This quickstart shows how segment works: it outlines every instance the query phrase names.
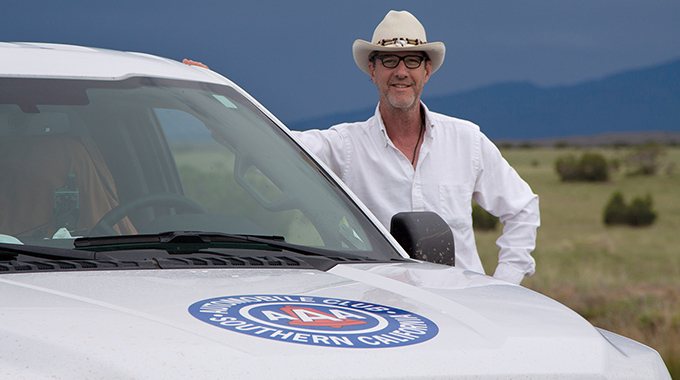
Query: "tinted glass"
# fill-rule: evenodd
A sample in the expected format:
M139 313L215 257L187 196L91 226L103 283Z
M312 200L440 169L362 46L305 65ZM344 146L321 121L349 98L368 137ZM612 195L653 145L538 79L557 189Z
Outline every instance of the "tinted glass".
M149 78L133 78L122 81L52 80L34 79L0 79L0 188L0 242L17 239L26 244L72 246L74 237L158 233L168 231L199 231L284 237L287 242L342 251L360 252L378 258L397 257L385 239L347 197L299 147L254 105L234 89L222 85Z

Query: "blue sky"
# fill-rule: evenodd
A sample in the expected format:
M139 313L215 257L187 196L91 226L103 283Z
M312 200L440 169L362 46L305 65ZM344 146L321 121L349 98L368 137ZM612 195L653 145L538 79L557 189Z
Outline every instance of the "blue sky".
M409 10L425 25L429 41L443 41L448 49L443 67L426 84L424 97L442 95L506 81L528 81L541 86L569 85L632 69L654 65L680 58L680 1L642 0L498 0L388 1L384 0L296 1L251 0L247 1L155 1L134 0L100 1L4 0L0 17L0 41L56 42L151 53L179 60L186 57L206 62L214 70L234 80L286 123L331 113L358 109L377 104L377 94L373 83L355 66L351 52L352 42L357 38L370 40L375 27L390 9Z

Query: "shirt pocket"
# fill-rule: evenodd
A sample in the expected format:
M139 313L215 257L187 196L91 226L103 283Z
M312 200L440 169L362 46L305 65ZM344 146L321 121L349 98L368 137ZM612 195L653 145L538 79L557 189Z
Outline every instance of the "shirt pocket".
M471 228L472 222L472 207L471 203L472 199L473 183L468 184L439 184L439 196L441 215L452 228L457 229Z

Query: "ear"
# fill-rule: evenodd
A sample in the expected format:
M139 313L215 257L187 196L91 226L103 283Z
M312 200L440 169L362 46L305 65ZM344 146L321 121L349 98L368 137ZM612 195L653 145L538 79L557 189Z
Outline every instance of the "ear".
M378 84L377 83L375 75L375 66L373 61L369 61L368 64L368 69L372 80L374 84Z
M427 83L431 74L432 74L432 62L428 59L426 62L425 66L424 81L423 83Z

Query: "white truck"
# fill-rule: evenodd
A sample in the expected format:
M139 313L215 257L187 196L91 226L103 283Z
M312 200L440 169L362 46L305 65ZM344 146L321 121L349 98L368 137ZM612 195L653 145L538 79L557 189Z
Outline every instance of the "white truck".
M0 379L219 379L264 378L293 379L671 379L656 350L594 326L568 308L531 290L455 267L451 232L441 219L427 212L396 215L391 235L339 180L301 146L280 121L234 83L214 72L150 55L54 44L0 43Z

